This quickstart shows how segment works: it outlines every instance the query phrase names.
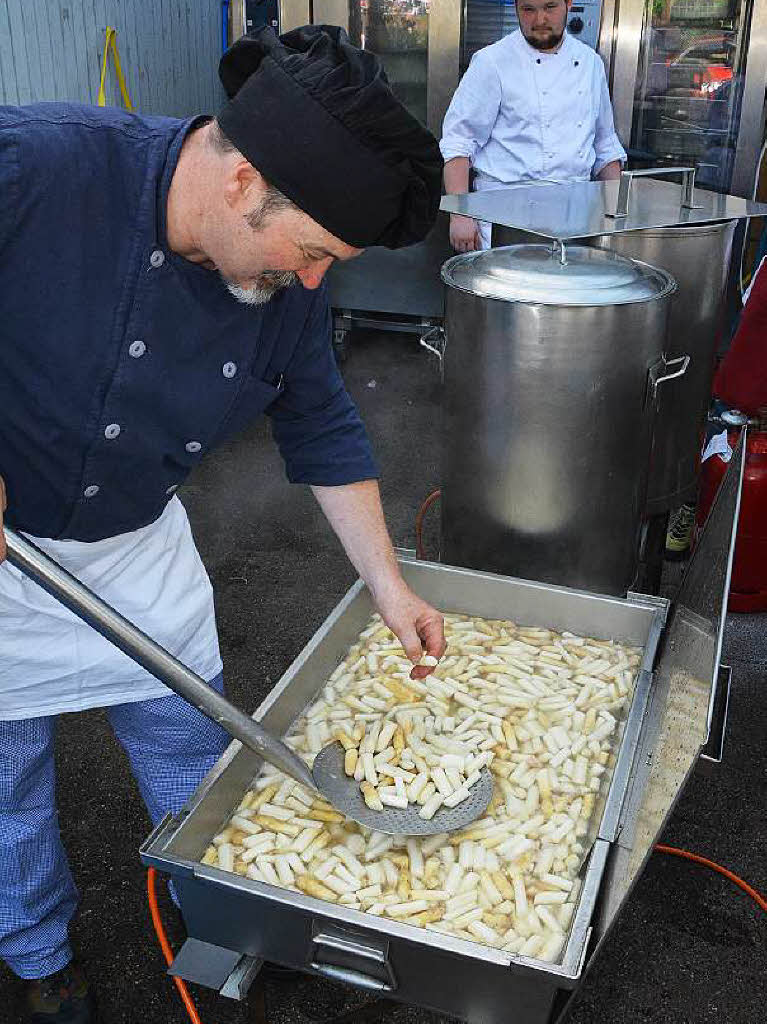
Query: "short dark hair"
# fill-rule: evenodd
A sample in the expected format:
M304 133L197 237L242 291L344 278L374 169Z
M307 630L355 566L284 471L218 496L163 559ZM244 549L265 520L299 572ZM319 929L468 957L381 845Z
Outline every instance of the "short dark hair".
M262 228L271 215L286 210L299 208L291 200L265 179L266 183L266 191L263 196L260 206L245 216L250 227L255 231ZM240 152L222 130L215 118L210 124L209 139L211 144L217 152L223 153Z

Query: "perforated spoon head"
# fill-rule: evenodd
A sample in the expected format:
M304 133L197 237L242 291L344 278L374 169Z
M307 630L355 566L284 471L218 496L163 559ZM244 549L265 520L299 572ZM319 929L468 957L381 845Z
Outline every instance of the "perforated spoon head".
M440 807L429 821L420 817L421 805L412 803L405 809L386 806L380 812L368 807L361 793L359 783L345 774L344 765L345 750L340 743L333 743L323 748L317 755L313 764L312 773L316 787L333 807L348 818L372 830L391 835L425 836L456 831L464 828L483 814L491 800L493 792L493 776L487 768L483 768L479 779L471 789L468 798L453 808Z

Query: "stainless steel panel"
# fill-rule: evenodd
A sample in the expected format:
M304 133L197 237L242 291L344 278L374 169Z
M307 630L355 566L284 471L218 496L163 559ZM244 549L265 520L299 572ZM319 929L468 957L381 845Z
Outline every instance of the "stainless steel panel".
M314 24L340 25L348 34L350 7L349 0L312 0L312 19Z
M628 217L616 219L612 215L616 211L619 185L618 181L557 183L548 182L522 183L495 190L444 196L441 203L442 211L461 214L554 239L568 240L662 227L704 224L767 214L767 205L696 188L693 197L696 209L682 209L680 187L675 184L645 178L634 181Z
M597 923L602 941L636 881L709 735L719 666L738 516L746 445L742 436L721 486L700 541L683 580L671 616L651 698L634 761L631 787L622 818L622 826L608 863L605 892Z
M612 74L616 37L618 5L617 0L603 0L599 36L597 50L604 64L608 85L612 85Z
M767 1L755 0L752 7L740 122L731 187L735 194L751 198L754 193L754 182L758 169L757 164L764 136L765 83L767 79Z
M614 40L613 59L611 70L611 91L616 131L624 145L628 144L631 134L635 88L645 6L645 0L619 0Z
M237 0L230 4L231 33L230 40L233 42L242 36L246 31L246 0Z
M647 374L661 361L668 314L669 291L652 299L607 306L544 305L540 303L502 301L449 288L447 298L442 437L442 558L449 562L602 593L626 594L637 572L641 522L645 501L654 408ZM584 250L572 247L573 257Z
M428 36L427 126L437 139L441 137L443 119L459 81L462 26L462 5L460 0L430 0Z
M197 862L213 834L221 827L260 768L259 760L235 741L178 817L161 824L145 845L141 858L175 877L190 936L252 956L324 973L343 971L345 980L370 988L385 986L394 998L458 1016L477 1024L508 1024L508 1006L515 1006L515 1024L544 1024L550 1019L555 992L577 984L589 940L592 916L609 850L609 843L598 837L584 868L582 894L561 965L551 965L370 915L205 867ZM439 607L495 618L511 618L520 623L540 623L646 647L641 670L650 672L665 611L665 602L644 599L621 600L437 564L401 558L403 575L414 591ZM366 589L358 581L318 631L256 713L269 730L284 733L317 692L369 617L373 605Z
M689 354L691 358L686 374L661 388L654 432L652 459L648 489L648 513L655 514L678 507L682 502L696 500L701 440L711 393L716 353L723 329L726 293L735 227L734 221L697 227L689 226L617 234L594 238L593 244L665 269L675 278L679 290L672 298L665 352L669 359Z
M280 32L285 33L293 29L310 23L311 19L310 14L310 0L279 0L279 12Z
M439 274L442 263L454 254L449 242L449 218L438 217L436 224L425 240L419 244L396 250L375 247L367 250L360 256L347 262L334 264L328 275L331 305L336 309L375 313L397 314L423 319L441 319L444 314L444 290Z
M415 6L402 3L385 8L379 3L363 5L357 0L352 0L349 10L349 30L352 41L379 54L395 94L439 138L445 112L458 83L462 9L460 0L427 0ZM444 292L439 276L439 267L453 252L449 243L447 218L439 218L424 242L395 251L376 247L369 249L355 260L333 266L328 276L331 303L334 308L362 313L382 313L420 319L441 319L444 313ZM314 21L321 20L315 3ZM336 5L340 0L322 0Z

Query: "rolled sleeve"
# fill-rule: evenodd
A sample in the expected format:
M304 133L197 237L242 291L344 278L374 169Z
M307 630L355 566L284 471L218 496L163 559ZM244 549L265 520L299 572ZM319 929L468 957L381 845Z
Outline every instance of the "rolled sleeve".
M502 94L500 79L496 68L492 61L480 52L474 56L454 95L444 119L440 150L445 161L459 157L467 157L471 161L489 139L500 109Z
M605 166L614 161L626 162L627 155L615 130L613 112L603 66L600 60L598 64L599 80L599 108L596 121L594 144L595 160L592 170L592 175L596 176Z
M337 368L332 347L332 322L325 284L317 292L300 340L284 376L284 390L268 410L274 437L285 463L287 477L290 482L324 486L336 486L379 477L379 473L366 432L355 406L347 392Z

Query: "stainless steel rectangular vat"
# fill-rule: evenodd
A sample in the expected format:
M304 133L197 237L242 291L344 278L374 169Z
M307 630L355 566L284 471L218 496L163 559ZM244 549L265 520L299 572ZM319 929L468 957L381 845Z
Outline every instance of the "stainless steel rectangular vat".
M513 1006L515 1024L545 1024L554 1020L567 996L578 984L650 852L657 833L710 731L743 462L741 443L667 626L667 652L657 659L669 603L639 594L620 599L404 558L401 571L414 590L439 607L489 617L508 618L643 645L644 656L632 704L624 728L614 773L590 854L582 869L583 888L561 963L553 965L366 914L199 864L208 842L228 818L262 765L257 757L234 741L178 816L166 819L146 842L141 859L174 877L190 939L175 969L190 979L213 985L211 964L217 957L230 968L240 961L240 975L258 958L320 974L477 1024L507 1023ZM255 713L272 732L284 734L355 640L373 610L370 596L360 581L353 586ZM688 715L679 736L676 710L681 699Z

